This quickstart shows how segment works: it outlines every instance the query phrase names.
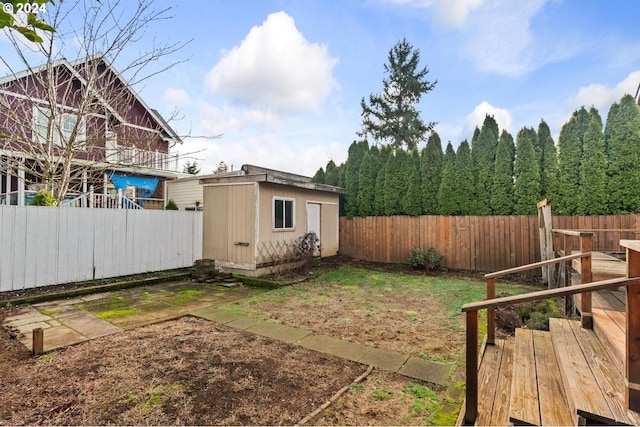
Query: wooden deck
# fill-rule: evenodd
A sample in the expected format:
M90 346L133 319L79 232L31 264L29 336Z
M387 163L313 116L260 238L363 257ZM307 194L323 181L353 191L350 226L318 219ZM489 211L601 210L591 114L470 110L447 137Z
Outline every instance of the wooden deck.
M602 343L593 332L582 328L579 322L562 319L551 319L550 332L517 329L515 338L496 341L496 345L487 345L479 369L478 393L479 397L477 425L574 425L595 424L640 425L640 415L625 408L624 377Z
M478 393L476 425L580 425L589 424L640 425L640 413L629 410L626 402L627 382L625 375L626 329L626 297L625 288L615 288L591 292L593 330L583 328L578 320L551 319L549 332L516 329L515 337L504 340L496 340L495 345L487 345L481 357L478 372ZM606 254L592 253L591 266L593 282L626 276L627 266L625 262ZM574 269L580 271L580 259L571 260ZM574 306L581 308L579 294Z

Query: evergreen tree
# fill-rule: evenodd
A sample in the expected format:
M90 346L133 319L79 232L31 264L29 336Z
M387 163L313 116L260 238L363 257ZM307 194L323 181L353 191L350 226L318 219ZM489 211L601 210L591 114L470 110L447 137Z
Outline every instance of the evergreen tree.
M581 165L581 181L580 192L578 196L578 207L577 214L582 215L601 215L607 213L606 176L606 162L604 137L601 118L598 112L595 108L591 108L590 113L590 120L584 136L583 149Z
M397 149L405 145L410 150L416 148L420 142L424 140L426 133L433 129L435 122L425 123L420 117L420 113L417 108L422 96L432 90L437 82L430 83L426 78L429 71L427 67L419 69L420 51L412 46L407 40L403 39L390 50L388 56L388 62L384 66L386 77L383 81L383 93L379 95L370 94L368 104L363 97L361 103L363 120L360 135L364 138L371 134L375 141L387 142Z
M499 135L498 125L493 116L486 115L481 129L472 146L472 153L474 169L475 187L475 194L473 195L474 211L476 215L488 215L492 214L490 202L493 187L493 177L495 170L495 158Z
M443 152L440 137L436 132L432 132L427 141L426 147L422 150L421 155L422 187L422 209L424 214L429 215L436 215L438 212L438 205L437 196L440 184L443 164Z
M321 167L315 174L312 178L312 182L322 184L326 183L325 182L325 172L323 168Z
M402 214L402 201L406 191L407 179L405 175L405 164L409 158L408 154L403 149L399 149L389 156L385 169L384 185L383 189L384 201L384 215L388 216Z
M461 215L469 215L474 214L475 187L474 176L474 170L470 147L467 141L465 140L459 145L455 159L456 183L455 191L450 195L458 206L457 213Z
M367 141L362 141L356 142L354 141L349 148L347 160L345 164L345 187L347 191L345 199L345 212L347 217L350 218L359 215L358 210L359 172L364 154L369 148Z
M525 127L518 133L516 143L516 154L514 168L515 179L514 190L514 213L518 215L535 215L537 211L537 204L540 198L540 180L539 165L535 149L537 142L537 135L534 129L530 129Z
M442 177L438 193L439 215L454 215L458 214L458 206L452 195L455 193L457 184L456 173L456 167L455 162L456 158L456 154L452 146L451 142L449 142L445 150L444 160L442 172Z
M374 213L373 206L375 190L376 162L375 154L374 154L373 149L364 153L359 172L359 189L357 197L358 205L358 216L372 216ZM377 151L377 147L374 147Z
M555 205L557 213L563 215L573 215L577 212L578 202L578 195L580 192L580 165L582 157L582 141L584 134L580 132L587 129L582 127L583 115L582 111L588 115L583 106L581 110L574 112L569 121L562 127L559 138L558 145L558 165L559 169L558 180L558 199Z
M343 183L340 169L332 159L327 164L325 170L325 180L324 184L342 187Z
M538 129L538 145L541 151L540 160L540 174L541 180L540 185L542 198L554 199L557 192L558 166L557 159L557 152L549 127L545 121L541 120Z
M387 166L389 157L393 156L393 152L389 146L383 146L378 157L377 166L378 164L378 170L376 178L373 208L373 214L378 216L385 215L385 203L384 190Z
M492 212L496 215L512 215L514 208L513 196L514 186L513 180L514 172L515 146L513 138L506 130L501 133L496 153L495 168L493 179L493 191L491 197L491 204Z
M193 163L189 161L184 165L183 169L183 173L194 175L198 175L200 172L200 168L199 168L196 160L194 160Z
M615 214L638 213L640 208L640 109L631 95L624 95L620 101L619 105L615 107L615 113L607 115L612 120L611 125L608 120L606 130L609 159L608 173L609 177L608 183L609 205L611 213Z
M408 177L406 191L402 200L402 212L407 215L418 216L422 214L421 193L421 188L420 159L416 149L412 151L411 158L405 162L404 175Z

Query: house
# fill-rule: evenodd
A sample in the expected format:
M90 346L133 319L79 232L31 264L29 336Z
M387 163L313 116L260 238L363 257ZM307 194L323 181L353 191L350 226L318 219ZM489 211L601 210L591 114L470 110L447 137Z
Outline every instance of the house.
M149 107L105 58L95 55L73 62L62 59L30 70L0 78L0 204L25 205L38 189L47 188L60 198L61 204L97 207L123 207L122 199L130 199L129 207L163 209L166 203L166 182L183 175L177 172L178 163L177 155L172 154L172 147L182 143L181 139L156 110Z
M321 184L312 183L309 177L244 164L239 171L202 178L204 210L203 229L203 258L216 260L216 268L245 275L258 276L296 265L295 246L307 232L315 232L319 239L319 256L324 257L336 255L339 249L339 196L347 192L342 188Z

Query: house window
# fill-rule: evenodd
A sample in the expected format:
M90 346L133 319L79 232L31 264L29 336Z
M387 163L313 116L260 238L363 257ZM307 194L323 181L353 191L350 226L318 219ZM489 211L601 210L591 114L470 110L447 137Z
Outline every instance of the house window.
M55 118L51 131L51 137L54 144L60 146L67 146L69 143L75 128L78 128L74 143L77 148L84 148L86 141L86 124L83 119L78 126L78 116L75 114L63 113L59 113ZM45 143L48 138L48 130L52 115L50 110L42 107L34 106L33 110L34 134L34 141L41 143Z
M277 230L292 230L294 227L294 216L295 208L293 199L289 199L274 197L273 212L273 227Z

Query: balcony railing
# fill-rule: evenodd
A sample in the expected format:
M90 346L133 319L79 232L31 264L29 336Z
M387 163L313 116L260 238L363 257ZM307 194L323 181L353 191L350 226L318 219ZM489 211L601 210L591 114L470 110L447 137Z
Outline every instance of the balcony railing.
M106 150L106 161L112 163L142 167L153 169L173 171L178 171L178 154L166 153L155 151L144 150L136 147L117 147Z

